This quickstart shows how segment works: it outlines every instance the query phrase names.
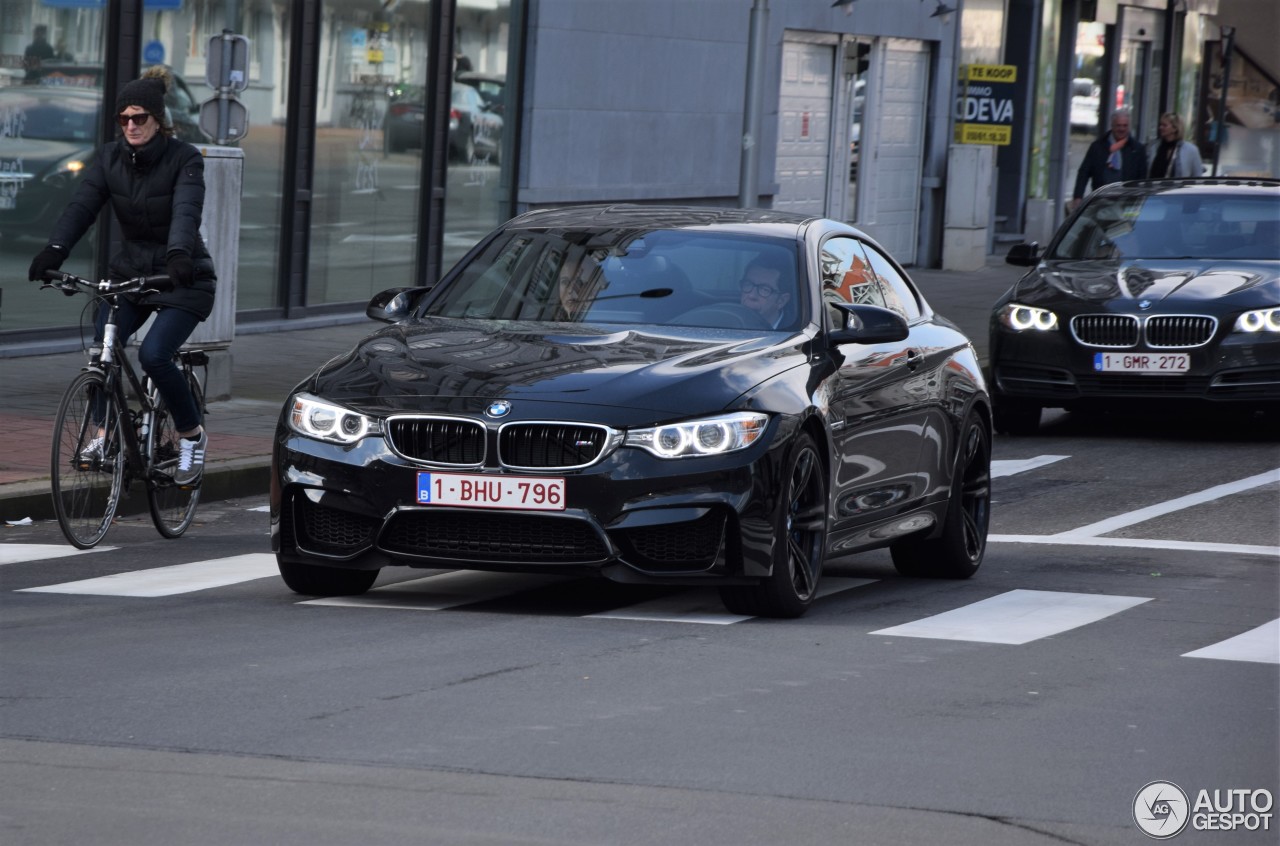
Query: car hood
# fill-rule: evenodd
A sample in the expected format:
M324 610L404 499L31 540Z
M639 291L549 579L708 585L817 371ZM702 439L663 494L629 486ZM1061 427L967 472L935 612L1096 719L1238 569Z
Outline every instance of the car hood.
M1173 304L1186 307L1213 301L1227 301L1236 308L1276 301L1280 285L1280 262L1256 261L1204 260L1191 263L1175 260L1130 260L1126 261L1045 261L1019 281L1013 295L1020 302L1032 305L1073 300L1090 303L1126 301Z
M4 151L6 157L22 163L19 169L41 176L49 169L66 159L77 157L88 164L96 150L92 143L76 141L38 140L17 137L6 139Z
M365 338L350 352L326 364L302 386L321 396L369 413L420 412L478 414L499 397L513 403L512 420L565 414L563 406L591 407L590 417L600 422L618 426L718 412L759 383L806 362L800 336L727 330L534 323L432 318L392 325Z

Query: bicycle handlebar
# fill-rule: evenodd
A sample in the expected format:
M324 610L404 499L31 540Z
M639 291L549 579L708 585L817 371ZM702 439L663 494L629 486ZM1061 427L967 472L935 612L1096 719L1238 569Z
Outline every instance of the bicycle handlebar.
M105 279L97 282L59 270L49 270L44 273L45 281L41 284L41 288L51 288L59 290L66 294L72 294L80 292L93 293L100 295L113 295L125 293L146 293L172 290L173 286L169 274L136 277L125 280L113 280Z

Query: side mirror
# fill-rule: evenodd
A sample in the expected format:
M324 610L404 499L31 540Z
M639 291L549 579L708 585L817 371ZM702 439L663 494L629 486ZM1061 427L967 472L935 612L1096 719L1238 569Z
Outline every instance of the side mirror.
M1006 257L1006 263L1017 266L1034 266L1040 261L1040 249L1037 242L1015 244L1011 247Z
M850 304L841 302L832 304L844 314L845 326L832 332L828 337L832 345L849 343L870 344L888 343L904 340L909 336L909 328L904 318L898 313L882 307L860 304Z
M366 315L371 319L388 323L398 323L409 317L416 308L422 297L431 290L431 287L402 287L384 290L373 296L366 307Z

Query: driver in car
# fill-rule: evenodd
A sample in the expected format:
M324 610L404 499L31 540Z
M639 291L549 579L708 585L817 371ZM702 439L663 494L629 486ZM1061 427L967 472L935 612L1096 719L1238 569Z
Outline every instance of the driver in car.
M782 280L786 277L787 267L781 261L767 257L759 257L749 264L740 283L741 287L740 304L759 314L769 328L778 328L783 320L785 307L791 300L791 293L783 290Z

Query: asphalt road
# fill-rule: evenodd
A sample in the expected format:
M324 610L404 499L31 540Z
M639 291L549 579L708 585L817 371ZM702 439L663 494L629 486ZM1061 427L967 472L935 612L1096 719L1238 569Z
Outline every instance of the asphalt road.
M798 622L726 618L713 593L615 586L590 580L391 570L359 601L315 603L289 593L272 571L263 498L210 503L186 539L163 542L142 515L114 526L105 550L71 556L53 524L8 528L0 542L0 773L0 836L9 844L726 843L1129 844L1147 842L1133 821L1134 795L1150 781L1169 780L1185 790L1280 789L1278 648L1280 451L1265 429L1209 420L1054 417L1037 438L997 438L992 543L978 576L960 583L900 578L882 551L830 563L827 595ZM1271 831L1183 831L1177 843L1275 843Z

